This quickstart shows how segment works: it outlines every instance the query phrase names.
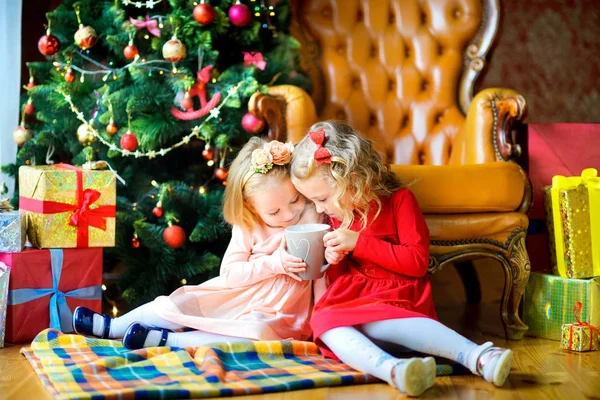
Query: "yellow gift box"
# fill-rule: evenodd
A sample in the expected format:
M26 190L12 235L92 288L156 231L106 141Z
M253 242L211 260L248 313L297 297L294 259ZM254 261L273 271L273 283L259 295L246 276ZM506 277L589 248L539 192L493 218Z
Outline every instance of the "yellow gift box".
M557 272L560 276L572 278L584 278L600 276L600 181L596 169L590 168L584 170L580 177L553 176L551 193Z
M562 327L561 348L567 350L582 352L589 351L598 350L600 345L599 340L600 331L596 326L580 321L579 316L582 309L582 303L578 302L575 306L574 312L577 323L571 324L563 324Z
M32 244L39 248L111 247L115 246L116 186L116 176L110 171L86 170L66 164L57 164L53 166L22 166L19 170L19 210L28 221L27 234Z

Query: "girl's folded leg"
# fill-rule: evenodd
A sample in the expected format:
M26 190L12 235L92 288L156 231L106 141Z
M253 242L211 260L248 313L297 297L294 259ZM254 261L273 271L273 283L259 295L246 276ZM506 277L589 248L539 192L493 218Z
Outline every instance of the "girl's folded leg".
M363 324L360 328L368 337L401 345L416 351L446 358L460 363L471 370L474 374L481 375L488 381L497 386L503 386L510 372L513 355L511 350L495 347L490 341L479 346L436 320L425 318L406 318L379 321Z
M320 338L340 360L356 370L373 375L380 379L385 381L403 393L412 396L418 396L433 385L436 373L435 361L430 357L424 358L398 359L383 351L364 335L353 327L338 327L330 330L322 334Z

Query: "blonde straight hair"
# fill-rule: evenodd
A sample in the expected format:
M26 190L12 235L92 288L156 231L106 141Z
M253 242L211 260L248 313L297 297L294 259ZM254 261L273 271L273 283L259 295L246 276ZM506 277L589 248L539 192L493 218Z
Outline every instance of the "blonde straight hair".
M371 203L375 202L377 209L374 219L379 215L382 205L380 198L388 196L402 187L396 176L383 161L380 155L373 147L371 141L363 137L351 127L344 123L332 121L315 123L308 131L325 130L325 139L323 146L330 152L332 163L317 166L313 155L318 146L306 135L295 147L291 165L291 173L294 178L301 180L311 178L318 170L336 189L334 196L334 204L342 210L344 215L341 227L348 228L354 223L355 213L359 214L363 230L367 226ZM353 204L353 210L345 209L342 204Z
M231 164L228 173L227 185L225 189L223 204L223 214L225 221L232 225L237 225L248 231L252 231L254 227L262 222L259 216L253 209L248 199L255 193L265 188L269 180L274 180L279 181L289 176L288 165L273 165L273 168L265 174L261 173L251 172L252 168L251 160L253 151L262 147L268 142L258 137L253 137L242 148Z

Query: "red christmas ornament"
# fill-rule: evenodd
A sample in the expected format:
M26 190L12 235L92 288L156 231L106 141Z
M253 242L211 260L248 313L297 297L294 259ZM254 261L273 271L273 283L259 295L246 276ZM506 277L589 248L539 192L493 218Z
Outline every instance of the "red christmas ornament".
M38 44L38 48L41 54L46 56L50 56L54 55L59 51L60 47L60 43L57 38L50 33L50 30L47 30L46 34L39 39Z
M106 126L106 130L107 134L111 135L111 136L117 133L118 129L118 128L114 122L115 121L111 118L108 125Z
M163 216L163 208L158 206L156 206L152 211L153 215L159 218Z
M140 247L140 241L137 237L133 237L131 240L131 246L136 249Z
M214 156L214 152L213 148L209 145L207 144L202 152L202 156L207 160L212 160Z
M215 9L211 4L203 3L196 6L193 11L193 16L196 21L201 24L204 25L210 24L214 20L215 16Z
M253 134L257 134L262 131L265 125L265 121L261 118L256 117L253 113L248 112L242 117L241 124L244 130L249 133Z
M120 144L121 146L124 150L133 151L137 148L138 144L137 137L132 132L128 130L121 138L120 140Z
M75 75L74 71L69 67L65 74L64 78L66 82L71 83L74 81L76 76Z
M35 82L33 77L30 77L27 86L28 89L33 89L31 88L35 87Z
M174 36L163 45L162 52L163 57L168 61L175 63L184 59L186 55L186 49L183 43Z
M219 180L224 181L226 180L228 174L228 170L226 168L222 167L218 168L217 168L215 172L215 175Z
M35 111L35 107L31 99L32 98L30 98L25 106L25 113L28 115L33 115Z
M85 50L92 48L96 44L97 40L97 35L95 30L90 26L84 26L80 23L79 27L74 36L75 41L79 47Z
M173 225L166 228L163 233L163 238L166 243L168 247L175 249L179 248L185 244L186 238L186 233L181 227L176 225Z
M132 60L130 59L135 59L139 54L139 52L137 48L133 43L131 40L128 45L124 49L123 53L125 57L126 58Z
M230 20L233 25L240 27L247 26L251 19L251 12L249 8L245 5L240 3L238 3L229 8L228 15Z
M193 101L191 97L190 96L189 92L185 92L184 98L183 99L181 103L182 108L186 109L186 110L194 108L193 107Z

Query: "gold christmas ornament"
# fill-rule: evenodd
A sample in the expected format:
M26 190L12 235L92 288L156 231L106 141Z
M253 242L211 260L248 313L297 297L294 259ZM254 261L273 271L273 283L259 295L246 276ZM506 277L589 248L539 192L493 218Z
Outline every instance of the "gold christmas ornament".
M90 26L86 26L80 25L79 29L75 32L74 39L78 46L84 50L86 50L92 47L96 44L97 40L97 35L95 30Z
M28 129L22 124L13 132L13 139L15 143L19 146L21 146L28 141L33 137L33 135L32 131Z
M180 61L184 59L186 55L186 49L183 43L174 36L163 45L162 52L163 57L168 61L175 63Z
M95 136L93 132L89 129L88 128L89 125L91 129L91 125L83 124L82 124L78 127L77 131L77 135L79 142L83 145L88 145L90 144L95 140Z

